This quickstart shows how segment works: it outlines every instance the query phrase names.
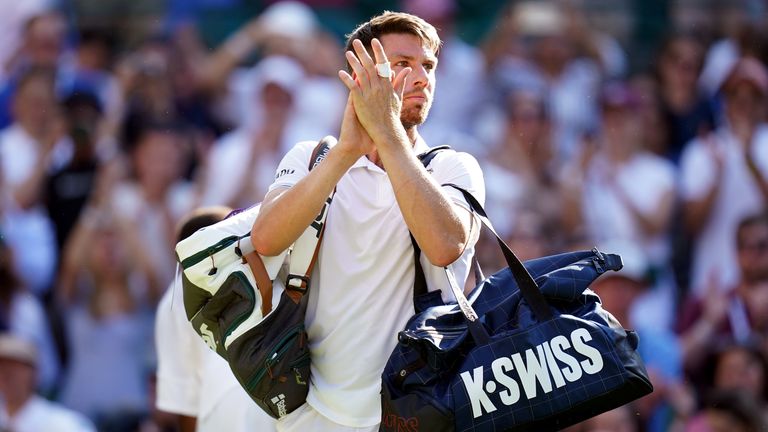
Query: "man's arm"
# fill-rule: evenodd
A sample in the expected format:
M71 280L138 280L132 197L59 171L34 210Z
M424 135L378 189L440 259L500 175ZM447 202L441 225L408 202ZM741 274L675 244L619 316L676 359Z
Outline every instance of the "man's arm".
M390 179L398 204L409 229L424 253L432 264L438 266L447 266L459 258L467 245L473 215L467 210L452 203L440 186L417 159L412 151L408 140L404 143L397 137L387 137L375 140L379 155Z
M413 73L413 79L425 79L426 70L413 71L410 67L402 69L392 82L377 75L373 61L359 40L353 43L357 57L347 52L347 58L356 75L355 79L345 73L340 73L340 78L350 90L358 119L374 143L379 157L387 172L406 224L430 262L437 266L447 266L459 258L468 242L472 218L471 213L453 204L414 155L411 142L400 120L403 90L406 78ZM372 44L377 63L388 62L382 46L375 38Z
M357 122L352 104L350 99L345 110L339 141L329 152L326 159L290 188L274 189L266 195L251 232L251 239L255 249L260 254L266 256L274 256L288 248L304 231L319 213L324 203L340 179L357 160L372 149L372 144Z

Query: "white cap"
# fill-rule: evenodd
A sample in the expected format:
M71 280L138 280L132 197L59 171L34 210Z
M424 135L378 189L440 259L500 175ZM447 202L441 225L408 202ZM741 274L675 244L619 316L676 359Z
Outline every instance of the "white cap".
M537 0L518 3L514 8L514 21L517 26L520 33L533 36L542 36L562 34L566 24L566 21L562 11L554 2Z
M303 67L295 60L287 56L278 55L275 55L264 58L255 65L254 69L261 88L267 84L271 83L279 86L288 92L294 94L296 90L304 82L305 74Z
M298 1L283 1L274 4L265 9L262 13L259 18L264 29L270 33L291 37L303 38L310 37L318 26L316 15L310 7Z
M27 340L10 333L0 334L0 358L15 360L21 362L26 363L33 366L37 366L37 351L34 345Z

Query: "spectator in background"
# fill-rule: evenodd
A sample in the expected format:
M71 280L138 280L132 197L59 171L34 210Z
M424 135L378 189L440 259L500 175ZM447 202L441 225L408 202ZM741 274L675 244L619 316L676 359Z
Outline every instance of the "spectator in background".
M176 261L172 252L175 238L174 231L176 223L186 212L195 207L198 199L196 189L192 183L184 179L183 175L192 151L189 145L188 135L181 124L154 122L150 120L140 120L128 135L126 143L129 160L129 176L120 179L109 194L110 205L121 224L133 226L141 242L144 252L150 260L154 273L158 278L158 285L150 296L155 300L159 299L162 287L166 286L173 278Z
M768 214L761 214L744 218L739 222L735 237L739 269L741 276L739 284L726 287L718 286L718 279L710 279L707 290L701 298L692 298L682 311L678 325L678 330L681 335L684 357L688 369L695 373L701 366L701 361L713 341L725 339L733 340L743 343L756 339L768 355Z
M638 114L639 101L634 89L623 83L612 83L604 87L601 98L603 123L600 137L588 142L580 158L575 160L565 169L562 177L563 191L561 198L566 209L562 214L569 230L583 229L590 241L599 245L612 241L622 241L637 244L649 260L649 270L656 276L651 285L659 287L644 295L643 303L648 303L649 314L643 314L655 325L670 326L674 305L674 288L668 263L670 255L669 242L669 230L675 194L675 170L671 163L643 148L641 123Z
M700 376L694 376L694 380L698 378L700 387L700 394L707 395L714 391L726 391L743 393L758 404L763 410L768 409L768 359L758 346L749 342L734 342L728 338L721 338L715 347L711 347L705 359L705 365Z
M122 112L109 119L106 136L119 137L122 130L129 129L140 129L143 122L162 123L180 122L186 124L189 130L190 137L203 146L209 146L212 141L223 132L224 127L214 114L210 96L198 81L195 69L200 66L183 51L178 40L156 37L146 41L119 61L116 67L116 74L119 84L119 98L123 103Z
M60 71L64 65L64 57L67 23L63 15L54 9L49 9L29 18L24 25L21 43L18 50L5 66L7 71L7 79L0 86L0 127L6 127L14 120L12 106L19 83L28 70L40 68L54 70L54 76L58 77Z
M567 38L573 43L576 57L592 59L600 67L603 78L609 80L623 79L627 72L627 56L619 42L610 34L599 30L589 19L586 13L587 8L585 2L578 0L559 0L558 4L561 8L565 17Z
M728 391L724 392L715 392L706 396L703 406L700 411L685 424L685 432L706 432L717 431L740 432L758 432L766 430L766 422L764 418L764 411L745 393Z
M254 104L258 105L259 118L225 136L215 144L207 158L204 189L202 203L206 205L219 204L236 208L247 207L259 201L266 193L268 187L274 180L274 169L279 162L286 144L287 130L292 124L291 120L295 117L295 101L298 90L305 80L305 72L299 63L286 56L270 56L257 63L255 78L259 80L259 85L253 93Z
M37 375L38 361L35 346L22 338L6 333L0 333L0 430L6 430L16 432L88 432L96 430L91 422L80 414L53 403L35 394Z
M685 208L685 221L695 240L692 261L691 292L696 296L702 296L711 282L723 291L738 284L740 277L734 240L737 225L743 217L761 211L768 201L768 128L765 124L765 103L768 90L768 74L764 66L754 58L742 58L734 67L722 87L725 112L724 123L714 132L696 139L686 146L681 159L681 193Z
M555 1L518 2L510 16L523 43L523 56L505 55L489 70L490 78L498 87L507 89L524 87L542 92L548 96L547 103L551 112L555 158L558 163L569 160L578 153L582 137L596 129L598 122L598 107L597 103L602 70L598 62L590 58L577 56L576 39L567 33L568 17Z
M45 201L49 216L55 227L58 249L62 249L69 235L90 195L99 165L96 142L98 130L101 123L102 113L101 104L94 94L87 93L76 93L69 96L63 103L63 110L66 118L67 134L73 148L72 157L67 164L57 169L46 179L45 190Z
M141 221L125 221L116 217L119 210L110 206L119 174L113 165L108 165L100 171L93 194L65 246L57 295L66 325L67 344L70 352L69 364L60 395L62 403L87 415L96 422L100 429L114 422L136 423L147 416L150 408L148 397L148 385L153 356L152 333L154 309L161 287L155 274L155 267L148 249L151 244L168 245L159 237L149 242L137 232L141 227Z
M716 40L708 47L700 80L701 88L710 96L715 96L718 92L733 67L741 57L754 57L765 63L768 59L768 38L765 31L766 17L766 11L765 6L758 3L747 4L748 2L739 1L735 2L722 2L718 4L720 10L713 11L712 15L716 21L715 36ZM763 11L754 10L755 6Z
M44 206L44 195L46 180L52 169L60 168L70 160L72 152L72 143L65 139L65 128L54 90L54 72L49 69L30 69L19 80L13 103L13 124L0 132L0 162L2 166L3 184L10 197L6 204L3 225L7 240L16 257L17 273L32 292L40 296L49 290L54 277L58 251L56 245L55 233Z
M80 29L74 50L72 54L72 62L59 75L56 88L64 101L73 95L91 95L95 96L103 116L110 120L122 114L120 106L123 102L119 83L112 70L115 53L114 33L89 29ZM103 147L105 140L115 138L107 136L106 124L99 124L93 134L93 141ZM104 153L105 149L100 149L100 153Z
M659 150L661 155L677 165L685 145L693 139L708 133L714 128L715 121L714 114L709 97L700 90L699 77L702 67L704 48L702 44L693 34L678 33L668 37L660 49L656 67L659 94L667 135L665 148Z
M517 234L537 236L536 230L528 223L523 215L527 213L539 219L541 227L550 236L549 245L557 244L560 236L556 229L561 214L559 189L557 184L550 116L545 95L529 89L522 88L509 92L506 101L506 118L504 134L498 141L490 143L483 155L484 176L486 180L488 211L500 235L509 240ZM490 246L496 250L495 241Z
M3 42L0 46L0 82L4 82L13 66L14 59L23 41L24 26L31 17L39 15L51 8L53 2L50 0L30 0L22 2L17 2L13 0L4 0L0 2L3 13L0 17L0 28L2 32L2 38Z
M36 377L38 380L35 388L46 395L54 392L59 374L59 361L52 336L48 318L40 300L26 289L16 274L13 264L13 253L4 242L0 232L0 332L9 333L22 338L32 343L39 354L36 361L37 371Z
M158 306L155 330L155 341L158 358L157 383L157 408L165 412L176 414L176 422L181 432L241 432L252 431L265 432L275 430L275 421L253 402L234 376L227 362L207 346L195 332L187 318L184 306L181 279L177 277L165 293ZM226 207L206 207L194 211L185 217L180 226L178 241L187 238L200 228L218 222L226 216L231 209Z
M245 127L258 126L264 115L261 111L262 105L253 103L254 94L259 94L262 83L258 63L252 69L234 68L247 57L258 51L262 60L274 56L289 58L299 63L304 71L301 83L294 83L294 114L285 132L285 142L295 142L303 140L316 140L328 134L336 134L346 100L347 93L338 80L336 73L344 64L339 43L328 34L317 20L313 10L303 3L292 1L283 1L269 6L259 15L230 37L206 62L209 81L225 83L227 95L223 100L222 111L227 112L236 126ZM290 144L281 149L287 151Z

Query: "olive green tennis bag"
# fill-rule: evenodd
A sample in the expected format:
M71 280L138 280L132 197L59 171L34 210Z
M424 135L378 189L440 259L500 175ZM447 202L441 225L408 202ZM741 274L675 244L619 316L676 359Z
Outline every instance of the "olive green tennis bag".
M176 256L182 268L182 281L186 314L194 329L211 349L227 360L234 375L249 395L262 409L275 418L283 417L304 403L308 392L310 357L304 323L313 266L317 258L328 209L332 199L332 194L317 217L290 249L275 257L265 257L256 253L250 239L251 230L261 204L234 212L222 221L199 230L176 246ZM309 169L316 167L326 156L335 139L329 136L320 141L314 150Z

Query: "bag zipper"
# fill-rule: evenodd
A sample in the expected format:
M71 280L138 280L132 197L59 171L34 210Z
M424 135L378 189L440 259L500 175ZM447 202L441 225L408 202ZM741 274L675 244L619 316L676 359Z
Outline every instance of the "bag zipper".
M258 369L254 374L252 378L248 380L246 387L250 393L254 389L263 378L266 373L270 371L272 366L278 363L290 346L289 342L295 335L303 330L304 324L302 323L296 325L283 335L279 341L265 358L263 362L263 366ZM301 355L296 361L302 357Z
M254 290L250 282L245 274L240 271L230 273L230 277L234 276L240 279L243 284L248 288L246 291L251 304L255 304ZM223 339L224 340L243 322L248 318L248 314L244 314L233 322L226 330Z
M181 265L185 270L197 264L207 258L224 249L237 241L241 237L233 235L226 237L213 245L195 253L181 261Z

